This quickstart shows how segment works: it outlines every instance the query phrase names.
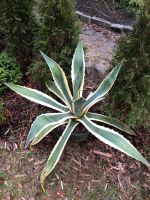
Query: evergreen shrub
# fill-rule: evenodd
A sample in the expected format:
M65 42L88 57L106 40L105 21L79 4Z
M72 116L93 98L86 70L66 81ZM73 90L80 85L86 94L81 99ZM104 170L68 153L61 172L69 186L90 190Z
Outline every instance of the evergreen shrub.
M6 82L10 82L15 83L21 82L20 81L22 77L22 73L14 58L13 58L9 56L5 53L1 53L0 56L0 95L6 88L7 87L3 84Z
M0 102L0 126L4 123L6 119L5 118L4 111L4 107L2 102Z
M116 2L118 3L119 7L130 12L133 11L131 12L136 11L139 9L139 4L138 0L117 0Z
M65 72L69 72L68 66L70 66L70 61L72 57L73 53L74 50L78 42L79 38L79 25L77 17L75 13L75 4L74 0L73 1L67 0L49 0L45 1L41 1L41 4L39 5L41 12L41 21L39 30L37 34L36 49L37 53L40 49L41 50L61 65ZM37 68L34 68L33 71L37 70L37 73L40 72L38 78L40 77L45 79L47 75L49 73L46 69L45 65L42 60L43 65L41 63L42 58L40 61L36 62Z
M33 14L33 4L34 0L6 0L8 1L5 0L1 1L0 12L1 13L0 18L0 28L2 32L3 32L5 36L4 39L6 43L6 51L8 52L16 58L17 62L21 67L23 71L26 71L26 68L29 64L31 60L32 55L32 51L34 38L34 34L36 26Z
M106 105L102 107L102 110L110 115L114 116L118 118L126 123L130 126L134 128L139 127L147 127L150 122L150 113L149 115L150 109L150 25L149 16L141 13L137 24L132 32L128 35L124 36L119 40L118 45L115 56L112 63L112 68L125 57L125 61L120 72L120 74L113 87L109 94Z

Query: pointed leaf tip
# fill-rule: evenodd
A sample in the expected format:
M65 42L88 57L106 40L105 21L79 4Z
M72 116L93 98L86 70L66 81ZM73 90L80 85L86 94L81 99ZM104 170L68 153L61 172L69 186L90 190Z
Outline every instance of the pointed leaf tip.
M131 135L135 135L135 133L126 125L119 120L118 120L114 118L105 116L105 115L94 113L88 112L87 115L88 118L93 121L98 121L112 126L121 130L122 131L123 131Z
M57 142L50 155L47 161L46 165L43 170L41 174L40 181L42 187L44 185L44 181L45 179L51 172L54 168L58 162L62 153L67 142L71 134L74 129L78 124L79 122L73 120L69 120L69 122L64 131L62 135Z
M75 52L73 56L71 68L71 74L73 90L73 99L75 100L79 98L80 97L82 97L84 81L85 71L85 65L84 52L83 47L81 42L79 42L76 48Z
M106 144L111 146L117 149L131 157L132 157L146 165L149 166L150 164L138 151L129 141L117 132L109 128L104 127L96 124L91 121L85 116L78 120L91 132L91 133Z
M96 91L89 97L88 96L87 101L85 105L85 111L89 106L89 108L94 105L94 101L96 103L98 99L100 99L106 95L112 87L117 77L122 65L124 61L124 58L118 65L111 70L111 71L104 79L100 84Z

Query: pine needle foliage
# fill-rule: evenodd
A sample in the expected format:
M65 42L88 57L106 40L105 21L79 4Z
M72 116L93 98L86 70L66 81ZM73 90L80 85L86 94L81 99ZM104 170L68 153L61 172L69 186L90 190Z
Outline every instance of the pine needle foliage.
M128 11L129 12L136 12L139 8L139 3L141 3L137 1L139 0L116 0L117 4L118 2L119 7L123 9L124 10Z
M0 13L1 13L0 20L0 27L2 31L3 31L5 35L5 39L7 48L7 53L8 51L10 55L11 54L16 57L18 63L22 68L24 72L30 61L32 52L34 32L36 26L35 25L32 8L33 8L33 4L34 0L3 0L2 2L1 0Z
M46 0L41 2L41 26L38 32L36 48L37 50L41 50L45 52L49 56L55 60L63 67L66 72L71 70L66 68L66 66L71 65L70 61L72 57L73 53L74 50L78 42L79 38L79 26L77 17L75 13L75 4L74 0Z
M148 124L150 123L150 114L149 116L150 108L150 18L147 12L141 12L138 22L133 31L128 35L124 36L119 40L118 45L115 56L112 63L112 68L121 60L125 57L125 61L120 72L120 75L116 81L112 89L109 94L107 102L103 107L103 111L112 115L118 118L123 121L131 127L135 128L142 127L148 128Z
M0 101L0 126L3 125L6 119L5 116L3 103Z

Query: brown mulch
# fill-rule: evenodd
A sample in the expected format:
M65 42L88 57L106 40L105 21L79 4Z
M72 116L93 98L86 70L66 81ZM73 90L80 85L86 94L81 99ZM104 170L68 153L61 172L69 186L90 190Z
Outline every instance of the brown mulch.
M133 194L131 199L137 198L138 194L148 200L150 196L150 170L139 162L114 149L98 140L94 137L90 136L87 141L75 144L70 141L65 148L62 159L59 164L61 166L58 171L61 176L64 183L69 185L78 183L78 187L75 191L75 196L82 200L82 188L85 188L84 184L87 180L86 176L89 177L88 180L90 187L95 184L100 184L101 179L104 179L104 183L106 191L110 184L118 187L120 191L116 199L128 200L131 196ZM7 147L10 152L19 149L23 150L23 145L32 122L38 114L48 112L48 110L17 95L11 91L7 91L1 98L5 103L7 122L4 127L1 127L1 136L2 140L7 142ZM138 150L149 160L150 156L150 141L149 132L141 129L136 131L137 135L133 137L125 135ZM41 153L43 160L43 156L47 158L59 136L58 136L50 135L37 145L32 151L37 154ZM96 85L87 80L84 95L87 96L92 91L96 89ZM22 84L32 88L36 88L35 84L27 80ZM42 163L35 174L35 176L40 174L43 165L43 161L36 161ZM98 113L99 106L92 110ZM68 171L72 170L72 175L67 176ZM59 135L60 135L63 129L57 129ZM48 183L47 189L49 192L51 187ZM42 193L37 192L39 199ZM61 190L63 197L66 195ZM90 177L89 173L96 173L92 175ZM136 185L138 179L139 185ZM51 183L51 179L47 182ZM138 200L142 200L139 196ZM65 199L60 197L60 200ZM98 173L102 173L102 176Z
M83 200L82 195L82 189L86 180L89 175L89 173L102 173L102 178L104 179L105 189L111 185L116 185L120 190L119 194L123 200L127 200L131 196L131 192L135 198L142 193L145 198L145 200L149 200L150 195L149 190L150 192L149 181L150 173L149 169L137 161L114 149L103 143L95 138L90 136L87 141L75 144L70 141L67 145L64 151L63 157L60 163L61 167L58 167L56 171L60 170L59 174L62 178L64 184L75 184L78 179L78 189L75 193L75 196L79 199ZM28 101L18 95L14 94L13 92L9 91L4 96L7 118L9 120L3 128L4 133L9 129L8 136L10 137L3 137L3 140L7 141L8 148L10 151L16 148L23 149L23 144L26 137L29 129L32 122L38 114L44 111L41 107L34 103ZM143 130L137 130L137 137L128 137L134 146L149 160L150 156L150 148L149 133ZM44 158L49 156L49 154L52 149L58 138L51 136L46 137L46 138L32 150L34 153L43 151ZM88 181L91 187L96 184L98 185L102 183L100 183L99 174L89 176ZM71 170L74 175L72 178L67 176L68 170ZM38 169L35 175L40 174L43 164ZM47 184L47 191L51 192L50 188L50 184ZM46 183L56 182L49 179ZM37 194L39 198L43 194L38 192ZM137 180L138 180L140 185L136 186ZM64 198L66 194L61 190ZM57 199L58 192L57 192L54 199ZM60 200L65 199L60 197ZM57 187L55 191L59 190ZM129 188L130 188L130 192L128 193ZM59 130L59 136L61 133ZM119 197L117 197L118 200L120 199Z

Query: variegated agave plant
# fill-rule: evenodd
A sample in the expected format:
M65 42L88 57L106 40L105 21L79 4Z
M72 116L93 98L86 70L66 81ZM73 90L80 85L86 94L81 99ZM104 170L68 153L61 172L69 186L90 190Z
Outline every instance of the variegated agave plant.
M54 98L34 89L29 88L8 83L5 83L8 87L22 96L30 100L58 111L60 112L55 113L43 114L37 117L33 123L29 132L26 142L26 148L32 140L31 146L36 144L41 141L44 137L54 129L59 126L63 124L68 123L62 135L56 144L50 155L46 164L41 174L40 182L42 186L47 175L53 170L56 165L71 134L76 126L80 123L84 125L87 129L90 132L96 137L105 143L113 147L138 160L147 165L149 164L130 142L117 132L109 128L95 124L93 121L97 121L106 124L110 125L120 130L132 135L134 134L133 131L124 124L118 120L99 114L89 112L90 107L92 106L102 99L106 95L113 85L116 79L122 64L122 63L115 67L106 77L99 86L95 92L91 94L85 99L82 97L84 81L85 71L84 51L81 43L79 43L74 54L71 67L72 69L71 73L73 92L71 93L66 76L64 72L59 65L47 56L42 52L41 53L48 65L53 77L54 82L50 82L46 83L48 89L58 97L64 104L57 101Z

